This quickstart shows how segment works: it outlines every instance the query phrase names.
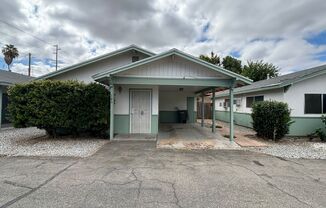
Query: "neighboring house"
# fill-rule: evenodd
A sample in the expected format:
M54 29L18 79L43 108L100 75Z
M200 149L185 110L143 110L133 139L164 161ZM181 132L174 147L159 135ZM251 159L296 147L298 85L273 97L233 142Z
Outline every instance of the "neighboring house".
M16 73L3 70L0 70L0 128L5 125L9 123L8 118L7 106L8 104L8 97L7 93L8 87L17 83L20 83L29 81L33 79L33 77L31 77L24 75Z
M39 79L70 80L77 80L87 82L91 82L95 81L101 83L110 87L111 98L110 101L110 138L112 139L115 134L152 134L156 135L158 133L159 123L173 123L178 122L178 110L183 110L188 112L188 116L187 123L193 123L196 119L196 97L201 96L206 91L218 90L232 88L235 86L250 84L251 80L242 76L217 66L208 63L190 55L175 49L170 50L157 55L134 45L130 46L96 58L76 64L38 78ZM233 138L233 124L231 121L230 138ZM216 129L214 124L211 131ZM231 100L233 95L231 92Z
M291 110L291 117L294 122L290 127L289 135L296 136L305 136L312 133L318 128L324 128L320 118L322 114L326 114L326 65L321 66L289 74L266 80L255 82L253 84L234 89L235 98L234 103L235 112L234 113L234 121L236 124L248 127L252 127L251 108L253 103L265 100L272 100L286 102ZM218 120L229 121L228 112L229 107L228 91L223 91L216 94L216 116Z

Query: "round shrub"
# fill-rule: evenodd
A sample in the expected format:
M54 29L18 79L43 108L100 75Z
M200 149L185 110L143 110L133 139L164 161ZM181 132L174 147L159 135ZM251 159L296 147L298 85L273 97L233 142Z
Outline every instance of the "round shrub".
M290 110L287 104L282 102L272 101L264 101L260 102L256 102L253 106L251 115L253 120L253 127L256 132L258 136L268 139L278 140L285 136L289 131L289 127L291 123Z
M39 128L44 129L51 135L55 136L60 133L70 134L89 133L103 135L108 128L109 100L109 94L105 87L97 83L86 84L75 81L59 81L43 80L22 84L17 84L9 89L8 93L10 101L8 108L10 113L11 119L15 127L28 127L35 126Z

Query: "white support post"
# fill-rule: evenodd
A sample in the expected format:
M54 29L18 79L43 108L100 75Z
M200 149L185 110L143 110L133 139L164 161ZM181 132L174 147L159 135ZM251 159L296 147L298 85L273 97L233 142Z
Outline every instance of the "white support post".
M213 88L212 91L212 131L214 134L216 129L215 128L216 125L215 124L215 119L216 121L215 116L215 88Z
M114 96L114 86L112 83L110 86L110 128L109 126L110 134L110 140L112 140L114 136L114 99L115 101Z
M233 86L234 85L230 86L229 93L229 97L230 103L229 101L230 109L229 107L230 111L230 123L229 130L230 138L230 142L233 142L234 140L234 108L233 110L234 103L234 99Z
M202 93L201 99L202 97L201 108L201 118L202 116L201 121L201 127L204 127L204 121L205 117L204 119L205 115L205 111L204 107L205 109L204 103L205 105L204 100L204 93Z

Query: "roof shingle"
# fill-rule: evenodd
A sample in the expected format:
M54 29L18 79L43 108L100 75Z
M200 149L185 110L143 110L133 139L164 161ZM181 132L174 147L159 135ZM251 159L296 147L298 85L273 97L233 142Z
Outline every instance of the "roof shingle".
M283 87L302 80L308 78L317 74L326 72L326 65L320 65L322 66L315 67L308 69L277 77L252 83L252 84L237 88L234 89L234 93L237 94L241 94L251 92L266 90L271 89L275 89ZM226 95L228 95L228 90L226 90L216 93L217 98L218 97L222 97Z
M13 72L6 71L4 70L0 70L0 85L10 85L18 83L26 82L31 80L35 77L32 77L20 74Z

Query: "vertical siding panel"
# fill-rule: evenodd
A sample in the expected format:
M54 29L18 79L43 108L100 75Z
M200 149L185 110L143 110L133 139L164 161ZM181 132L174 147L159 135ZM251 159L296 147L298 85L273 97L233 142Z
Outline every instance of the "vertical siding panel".
M218 77L216 73L216 72L209 70L204 67L186 60L180 59L179 57L175 57L173 61L171 57L167 57L167 58L150 63L149 64L137 67L135 70L131 70L123 72L120 74L126 75L149 76L175 77L184 77L182 76L191 77Z

